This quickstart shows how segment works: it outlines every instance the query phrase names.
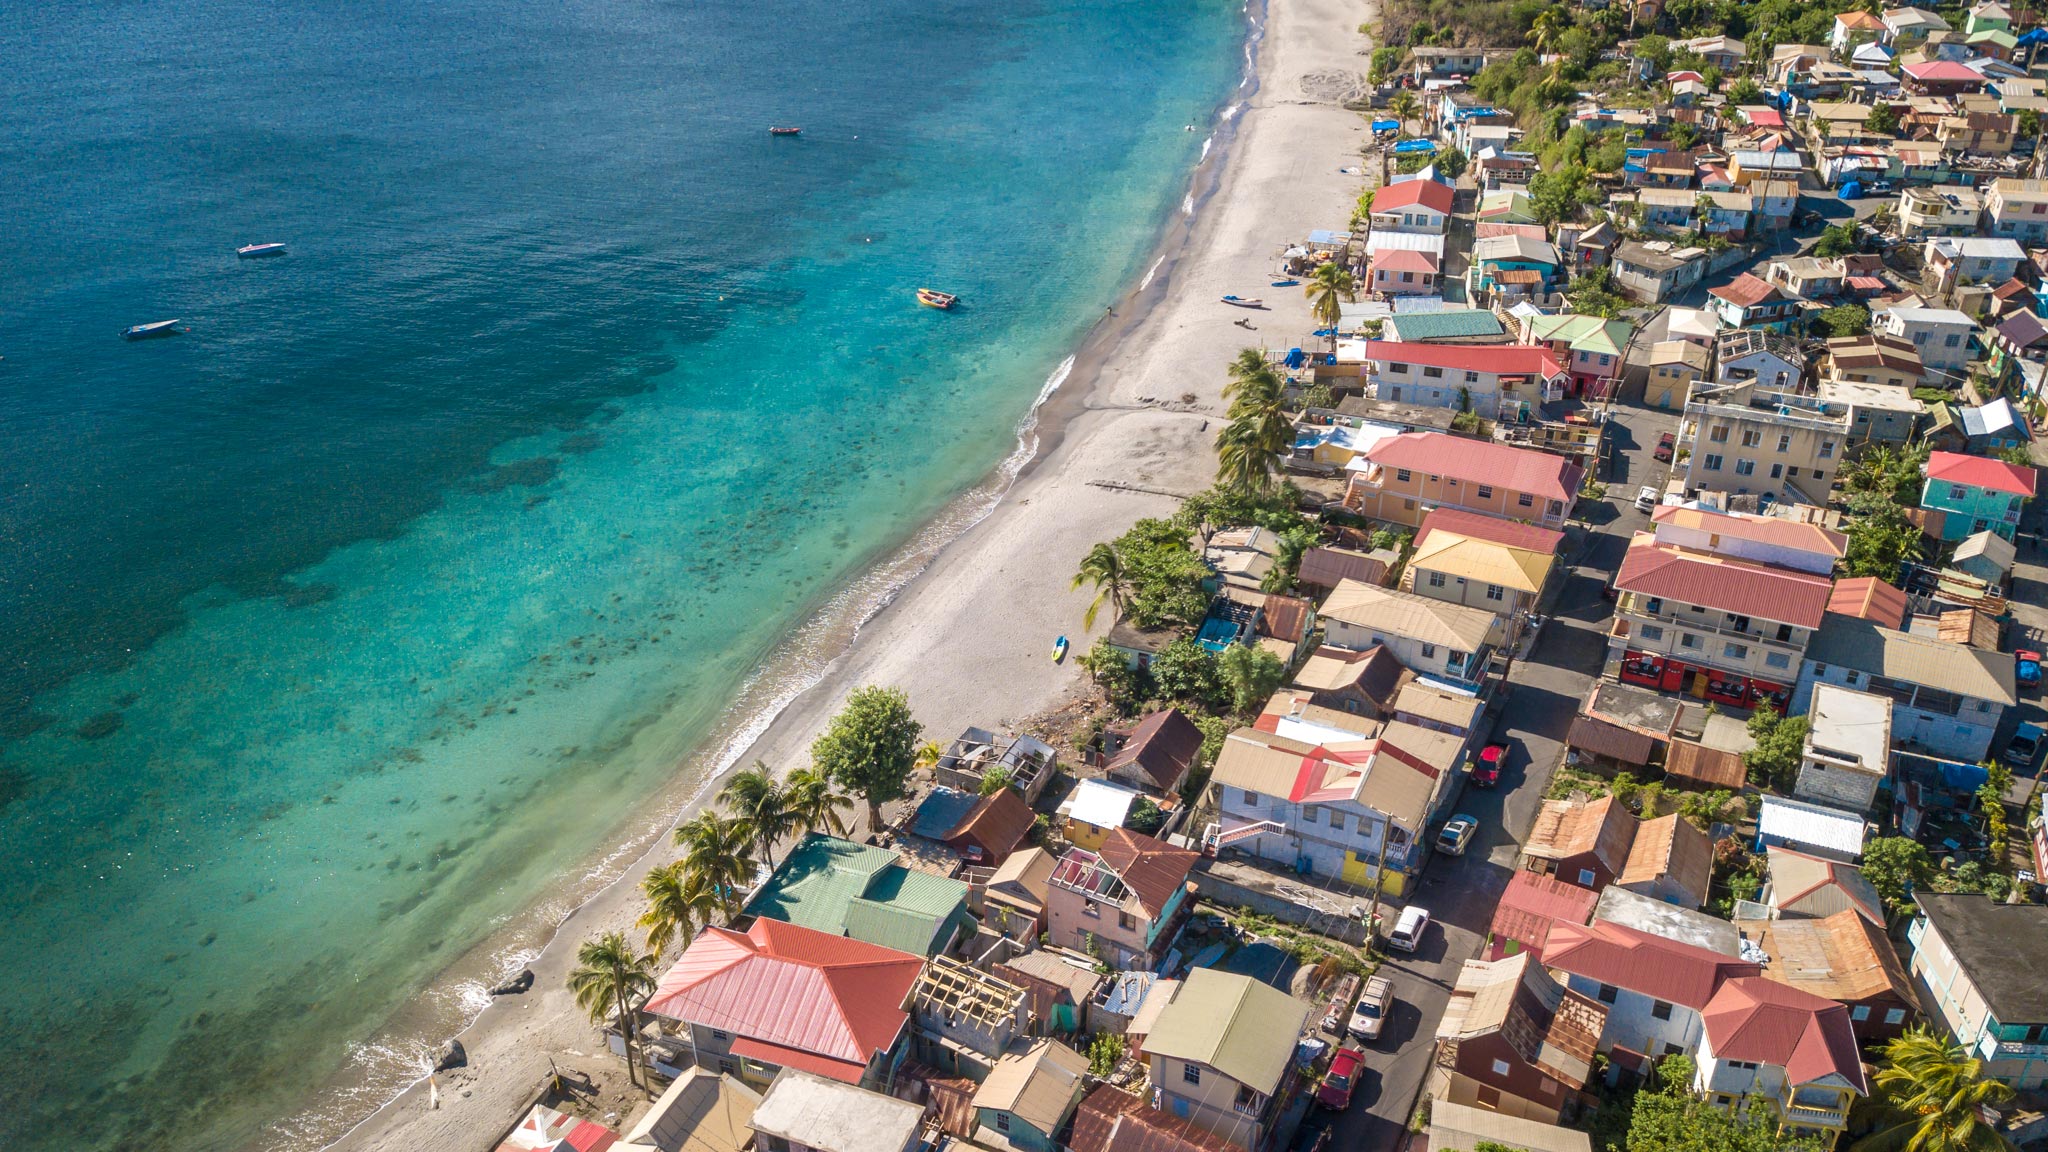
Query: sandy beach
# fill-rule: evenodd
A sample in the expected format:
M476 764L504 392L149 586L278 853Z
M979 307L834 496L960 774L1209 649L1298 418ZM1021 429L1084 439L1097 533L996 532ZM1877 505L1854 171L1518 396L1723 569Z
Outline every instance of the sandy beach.
M1073 372L1043 410L1040 449L996 510L945 549L860 635L823 680L792 703L744 755L783 770L805 762L808 746L852 687L873 683L903 687L931 739L949 740L968 724L1000 728L1050 709L1081 688L1078 668L1047 659L1054 639L1064 633L1085 649L1080 618L1092 593L1068 588L1076 563L1092 544L1118 535L1139 517L1169 514L1177 501L1163 493L1193 493L1210 484L1226 362L1248 344L1288 347L1313 328L1301 290L1268 288L1280 244L1316 228L1344 228L1362 181L1356 171L1367 126L1340 101L1363 82L1369 40L1355 30L1372 12L1356 0L1270 0L1256 62L1257 81L1227 124L1216 125L1221 152L1195 179L1192 219L1169 231L1161 263L1143 286L1133 285L1076 357ZM510 1124L550 1069L592 1069L616 1080L623 1069L563 987L577 944L598 932L627 927L640 910L639 878L668 855L664 845L569 917L536 963L534 991L494 1002L461 1036L469 1067L439 1079L440 1108L430 1110L425 1083L401 1095L332 1147L349 1150L483 1149ZM1269 310L1246 313L1219 303L1225 293L1264 297ZM1256 332L1232 323L1248 317Z

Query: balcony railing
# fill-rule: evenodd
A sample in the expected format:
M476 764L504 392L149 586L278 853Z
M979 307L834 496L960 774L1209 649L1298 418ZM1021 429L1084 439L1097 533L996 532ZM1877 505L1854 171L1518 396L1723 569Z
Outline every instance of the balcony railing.
M1797 1104L1789 1104L1782 1107L1783 1117L1786 1123L1806 1125L1840 1129L1846 1127L1846 1109L1829 1109Z
M1626 613L1654 621L1663 626L1708 633L1770 646L1780 646L1796 653L1800 650L1794 640L1778 640L1775 625L1768 634L1741 630L1694 617L1668 613L1650 613L1644 605L1649 598L1637 593L1623 592L1617 598L1617 614ZM1623 632L1610 632L1611 635L1627 635Z

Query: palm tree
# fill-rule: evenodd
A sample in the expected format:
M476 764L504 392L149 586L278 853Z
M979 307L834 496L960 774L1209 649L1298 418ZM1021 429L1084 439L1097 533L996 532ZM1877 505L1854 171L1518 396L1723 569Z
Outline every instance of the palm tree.
M1258 422L1249 418L1232 420L1221 429L1216 441L1219 462L1218 479L1231 488L1247 494L1263 494L1271 489L1275 454L1268 449L1261 434Z
M1243 348L1228 368L1229 381L1225 386L1221 395L1235 407L1237 403L1250 398L1261 402L1278 396L1284 388L1284 382L1273 368L1262 349Z
M1070 586L1075 589L1092 582L1097 592L1084 614L1084 629L1091 632L1100 608L1107 599L1113 609L1113 620L1120 618L1129 599L1130 581L1124 571L1121 557L1112 544L1104 542L1096 544L1084 558Z
M1334 263L1326 262L1318 267L1304 287L1305 293L1311 300L1313 316L1325 327L1331 329L1334 347L1334 332L1341 319L1341 302L1356 299L1356 285L1351 272Z
M1534 19L1531 30L1534 46L1540 56L1549 54L1555 50L1561 37L1572 25L1562 3L1547 8Z
M851 809L852 801L836 789L832 781L811 767L795 769L790 773L785 788L791 810L796 816L798 828L806 834L821 831L840 837L847 835L848 827L841 813L841 809Z
M752 829L745 821L722 816L707 810L675 829L675 842L685 849L681 863L697 882L711 890L729 915L738 914L741 892L751 880L754 870Z
M1389 101L1389 110L1405 130L1409 122L1420 114L1420 103L1413 93L1405 88L1397 91Z
M748 825L763 860L771 871L775 866L772 848L775 842L795 831L798 822L795 813L791 810L787 790L777 782L764 762L757 760L753 767L734 775L720 792L720 799L737 817Z
M642 881L642 889L649 902L649 907L636 923L647 930L647 945L656 957L665 954L673 942L687 948L700 928L708 925L721 907L717 893L680 861L652 870Z
M653 956L634 953L622 932L613 931L584 942L578 950L577 967L568 975L568 985L576 1002L601 1029L615 1013L624 1043L630 1082L639 1085L635 1068L633 1012L629 1005L651 993L656 985Z
M1851 1145L1851 1152L2007 1152L2016 1147L1986 1121L1985 1109L2010 1101L2015 1094L2009 1086L1981 1077L1981 1060L1968 1057L1965 1050L1920 1025L1886 1043L1874 1080L1880 1092L1870 1100L1872 1110L1884 1118L1876 1131Z

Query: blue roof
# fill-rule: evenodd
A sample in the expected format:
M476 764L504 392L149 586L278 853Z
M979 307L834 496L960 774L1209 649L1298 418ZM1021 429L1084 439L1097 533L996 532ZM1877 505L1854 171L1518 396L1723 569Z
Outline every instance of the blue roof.
M940 785L921 803L916 812L912 827L913 834L933 839L942 840L957 827L979 801L976 795Z

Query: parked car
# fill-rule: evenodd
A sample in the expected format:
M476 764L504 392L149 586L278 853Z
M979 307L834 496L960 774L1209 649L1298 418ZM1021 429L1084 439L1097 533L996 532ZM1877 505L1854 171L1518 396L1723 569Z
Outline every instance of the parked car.
M2017 682L2022 686L2037 687L2041 684L2041 654L2037 651L2023 649L2015 651L2015 674Z
M1488 744L1481 750L1477 763L1473 769L1471 781L1476 788L1493 788L1498 785L1501 770L1506 761L1508 748L1501 744Z
M1673 459L1675 451L1675 434L1671 432L1665 432L1660 435L1657 443L1653 451L1653 459L1662 462L1669 462Z
M1456 856L1463 855L1476 833L1478 820L1470 815L1459 814L1452 817L1439 832L1435 842L1436 851L1443 854Z
M1416 951L1430 922L1430 912L1417 905L1411 905L1403 909L1388 937L1389 946L1402 951L1411 952Z
M1391 982L1385 977L1376 975L1369 978L1348 1023L1347 1031L1353 1036L1366 1041L1376 1041L1381 1034L1385 1018L1392 1005Z
M2012 767L2022 769L2031 767L2040 750L2044 734L2043 729L2031 723L2021 723L2001 754L2002 761Z
M1655 508L1659 501L1660 495L1657 489L1651 486L1641 486L1635 498L1634 503L1635 508L1644 512L1648 512Z
M1333 1110L1342 1111L1350 1104L1356 1082L1365 1070L1362 1051L1343 1047L1336 1053L1316 1095L1317 1103Z

